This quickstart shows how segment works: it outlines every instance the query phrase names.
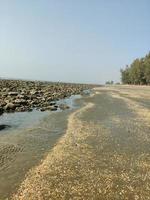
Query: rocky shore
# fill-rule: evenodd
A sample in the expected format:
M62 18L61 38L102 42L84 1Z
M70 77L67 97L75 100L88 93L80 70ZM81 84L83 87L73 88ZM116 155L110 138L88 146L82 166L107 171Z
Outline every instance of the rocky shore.
M70 108L66 105L57 105L56 102L58 100L71 96L71 95L82 94L84 90L90 89L91 88L95 86L93 85L80 84L60 83L45 82L37 81L32 81L14 80L0 79L0 115L1 115L6 112L8 113L11 112L18 112L31 111L35 109L42 111L50 110L53 111L59 109L57 108L63 109L65 109Z

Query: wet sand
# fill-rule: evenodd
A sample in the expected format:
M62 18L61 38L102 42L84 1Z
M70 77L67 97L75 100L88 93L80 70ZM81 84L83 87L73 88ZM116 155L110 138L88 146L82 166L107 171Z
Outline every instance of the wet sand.
M54 145L59 137L64 134L66 129L67 123L67 116L69 111L61 113L57 113L49 115L38 124L32 127L23 129L14 130L8 133L6 132L0 135L1 140L0 141L0 195L0 199L4 199L10 196L23 180L26 173L30 168L38 164L42 158L43 159L46 154Z
M79 109L68 115L68 122L67 129L64 135L59 139L54 147L40 164L33 168L26 174L26 178L21 184L19 190L11 198L15 200L37 200L62 199L66 200L72 199L83 200L87 199L114 200L150 200L150 176L149 172L150 168L150 114L148 104L150 97L150 87L115 86L117 87L108 87L98 88L93 92L96 94L84 99L85 104Z

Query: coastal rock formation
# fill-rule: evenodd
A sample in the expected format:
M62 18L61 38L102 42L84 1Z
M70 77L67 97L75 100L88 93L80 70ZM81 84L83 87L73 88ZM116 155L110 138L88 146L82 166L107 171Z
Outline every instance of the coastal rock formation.
M2 115L4 111L5 112L18 112L31 111L35 109L43 111L49 110L54 111L58 109L58 106L56 105L56 101L76 94L82 94L84 90L87 90L95 86L93 85L80 84L60 83L34 81L12 80L0 79L0 115ZM63 110L70 108L68 107L70 106L61 104L59 108Z

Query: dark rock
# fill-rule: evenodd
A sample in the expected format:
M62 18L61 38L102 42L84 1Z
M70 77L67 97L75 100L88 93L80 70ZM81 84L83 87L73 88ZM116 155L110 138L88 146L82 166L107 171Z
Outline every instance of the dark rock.
M17 96L18 94L18 92L8 92L8 95L13 96Z
M0 131L6 129L6 128L10 128L11 126L3 124L1 124L0 127Z
M20 112L24 112L28 110L27 109L26 107L20 107Z
M49 105L52 106L56 105L56 102L50 102Z
M4 110L1 106L0 108L0 115L2 115L4 111Z
M28 112L32 112L34 110L32 108L28 108L27 110Z
M47 110L56 111L58 109L54 106L47 106L45 109Z
M27 105L29 103L24 99L15 99L14 102L16 104L23 105Z
M51 111L57 111L57 106L56 108L55 106L51 108Z

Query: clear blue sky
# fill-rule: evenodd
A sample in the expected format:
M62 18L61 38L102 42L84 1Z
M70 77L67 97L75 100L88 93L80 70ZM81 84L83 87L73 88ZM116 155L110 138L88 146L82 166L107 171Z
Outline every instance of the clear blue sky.
M150 51L150 0L59 0L0 0L0 76L5 77L46 80L55 81L76 82L99 83L103 83L108 80L120 81L120 68L130 63L137 57L142 57Z

